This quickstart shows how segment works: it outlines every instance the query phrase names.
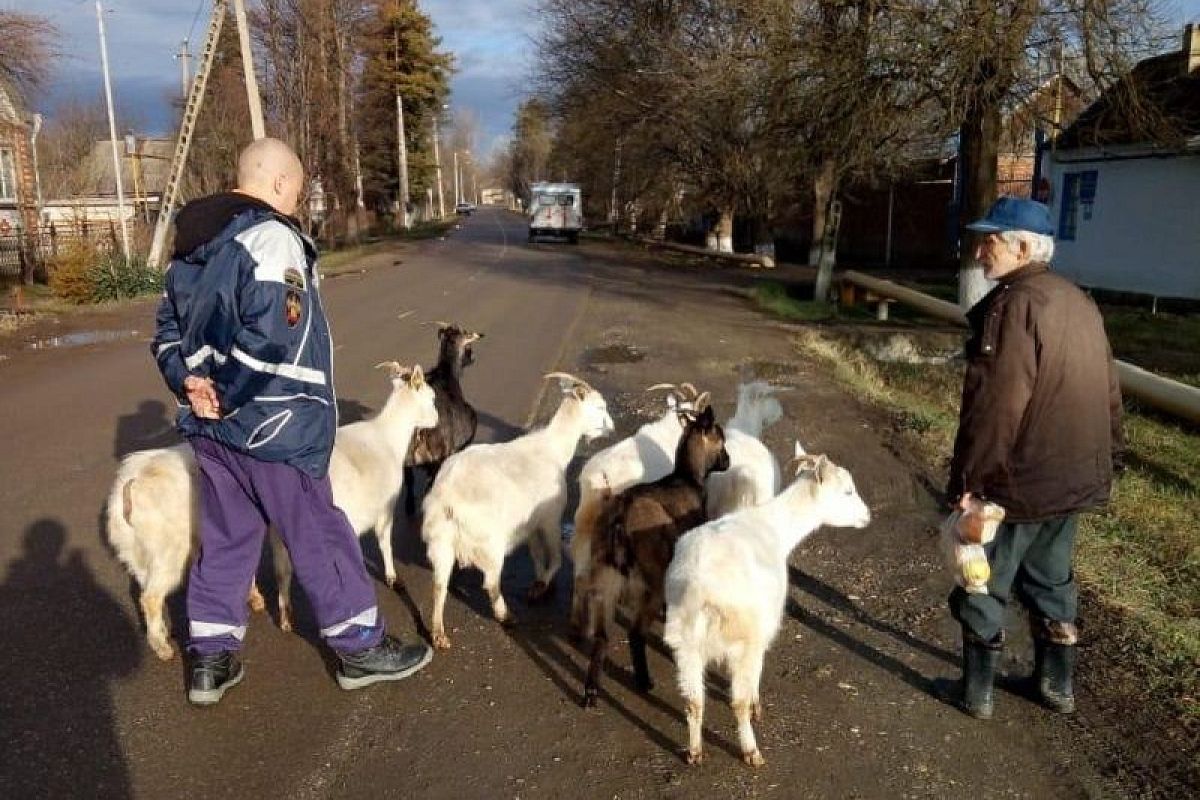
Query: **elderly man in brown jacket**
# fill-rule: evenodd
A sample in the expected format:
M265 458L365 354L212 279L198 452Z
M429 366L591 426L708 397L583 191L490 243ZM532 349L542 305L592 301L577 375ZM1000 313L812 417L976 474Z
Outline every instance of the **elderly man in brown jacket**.
M1115 456L1121 448L1121 399L1110 349L1098 308L1078 287L1048 269L1055 248L1047 207L1029 200L1006 197L998 199L986 218L967 227L983 234L975 255L996 287L967 313L971 329L959 427L951 467L947 498L956 504L963 495L975 495L1005 507L1008 516L986 549L991 570L986 594L972 594L958 587L949 598L951 611L963 628L963 674L956 697L965 712L985 720L993 714L992 686L1003 643L1006 605L1012 594L1028 609L1035 645L1034 685L1045 705L1064 714L1074 711L1072 677L1075 660L1077 595L1072 566L1078 512L1101 505L1109 499Z

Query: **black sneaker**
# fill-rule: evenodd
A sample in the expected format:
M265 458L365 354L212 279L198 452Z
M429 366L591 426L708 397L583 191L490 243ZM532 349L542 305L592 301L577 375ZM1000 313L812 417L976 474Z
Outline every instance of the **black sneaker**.
M187 698L192 704L200 706L211 706L219 702L226 691L239 683L244 676L244 668L235 651L224 651L216 654L200 655L193 656L191 668L191 682Z
M340 655L341 668L336 676L339 686L345 690L357 689L382 681L394 681L408 677L423 668L431 661L433 654L432 648L425 644L405 645L392 636L385 635L378 645L356 653Z

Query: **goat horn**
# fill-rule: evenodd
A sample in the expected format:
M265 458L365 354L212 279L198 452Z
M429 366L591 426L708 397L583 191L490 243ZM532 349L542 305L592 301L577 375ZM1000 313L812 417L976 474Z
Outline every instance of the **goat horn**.
M571 381L592 391L597 391L585 381L578 377L564 372L551 372L544 375L543 379L559 378Z
M411 316L417 312L414 310L410 310L399 313L396 319L404 319Z
M706 391L700 394L695 398L694 405L697 412L702 411L708 404L710 400L710 393Z
M674 391L677 388L675 384L667 383L659 383L646 388L643 392L647 393L665 389Z
M696 400L699 396L699 392L693 384L689 382L680 384L679 388L690 393L693 400Z
M375 369L387 369L391 378L401 377L405 372L405 368L400 365L398 361L385 361L375 365Z

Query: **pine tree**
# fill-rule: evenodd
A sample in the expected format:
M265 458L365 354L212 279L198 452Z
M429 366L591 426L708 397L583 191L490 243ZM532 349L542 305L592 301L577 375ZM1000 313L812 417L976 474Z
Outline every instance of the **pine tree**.
M448 94L448 81L453 68L453 56L439 50L441 42L433 33L431 20L413 0L373 0L362 37L363 63L359 84L357 124L366 207L382 211L391 208L399 190L396 126L396 92L403 100L411 201L419 205L427 188L436 185L431 139L434 116L439 114Z

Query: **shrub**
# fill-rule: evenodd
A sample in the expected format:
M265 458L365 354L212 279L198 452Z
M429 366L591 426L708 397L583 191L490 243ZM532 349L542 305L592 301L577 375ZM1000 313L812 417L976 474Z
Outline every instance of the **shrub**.
M75 244L64 250L55 261L50 277L50 285L55 296L69 303L77 305L118 300L160 291L162 287L162 273L149 267L141 256L135 256L127 263L120 254L104 254L85 244Z

